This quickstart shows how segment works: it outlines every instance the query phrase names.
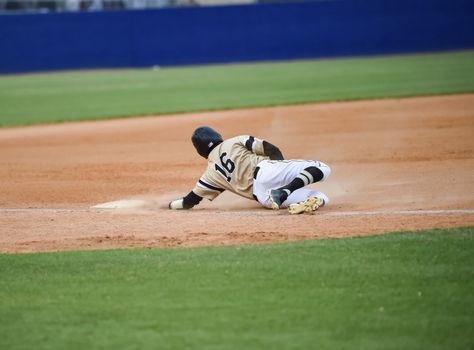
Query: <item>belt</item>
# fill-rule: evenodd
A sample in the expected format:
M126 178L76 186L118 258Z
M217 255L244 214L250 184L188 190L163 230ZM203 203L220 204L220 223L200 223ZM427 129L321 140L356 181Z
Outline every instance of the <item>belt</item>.
M254 171L253 175L253 179L256 180L258 173L260 169L261 168L257 166ZM253 194L254 199L258 202L258 198L254 195L256 194Z
M254 180L256 180L258 173L260 169L261 168L257 166L254 171L253 176Z

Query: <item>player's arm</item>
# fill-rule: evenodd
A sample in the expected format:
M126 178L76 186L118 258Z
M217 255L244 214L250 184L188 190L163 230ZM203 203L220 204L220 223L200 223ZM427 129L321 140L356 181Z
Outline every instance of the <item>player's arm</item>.
M192 191L189 194L182 198L173 201L169 203L169 209L190 209L194 207L196 205L200 203L203 198Z
M256 138L252 136L240 136L240 142L250 151L258 155L268 156L272 160L283 160L284 158L281 151L278 147L266 141Z
M264 154L270 158L272 160L283 160L284 158L279 148L276 146L266 141L263 141L263 144Z
M217 197L221 193L225 191L216 185L205 173L198 181L194 189L186 196L182 198L176 200L169 203L169 209L190 209L201 202L202 199L205 198L211 201Z

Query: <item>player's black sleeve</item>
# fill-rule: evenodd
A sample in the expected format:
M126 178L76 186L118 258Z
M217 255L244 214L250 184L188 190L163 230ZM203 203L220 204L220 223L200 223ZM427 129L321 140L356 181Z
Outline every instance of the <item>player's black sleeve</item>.
M190 209L196 205L200 203L203 198L191 191L189 194L184 197L183 198L183 208L186 209Z
M283 160L284 158L279 148L270 143L266 141L263 141L263 146L265 155L269 157L270 157L271 160Z

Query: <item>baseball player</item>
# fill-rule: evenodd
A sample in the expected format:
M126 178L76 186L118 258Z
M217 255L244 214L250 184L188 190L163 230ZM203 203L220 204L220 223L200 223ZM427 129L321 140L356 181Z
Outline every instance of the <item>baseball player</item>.
M329 202L328 198L324 193L303 187L315 182L324 181L330 174L329 166L319 161L309 160L285 160L280 150L269 142L247 135L233 137L224 141L218 132L207 126L196 128L192 136L192 142L198 153L208 160L208 166L192 191L184 197L173 201L169 203L169 209L189 209L200 203L201 199L206 198L211 201L223 192L227 190L249 199L255 199L264 207L276 209L287 208L291 214L312 213Z

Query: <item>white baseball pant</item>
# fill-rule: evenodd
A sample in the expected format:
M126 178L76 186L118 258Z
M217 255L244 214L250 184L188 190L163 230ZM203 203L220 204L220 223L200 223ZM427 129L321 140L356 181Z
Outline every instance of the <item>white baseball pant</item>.
M324 181L331 173L330 167L323 162L310 160L284 160L280 161L272 160L265 160L256 165L259 169L253 184L253 193L256 198L264 207L271 208L271 202L269 199L269 190L282 187L288 184L300 174L306 167L317 167L323 172L324 176L320 181ZM319 196L323 198L327 205L330 199L324 193L303 187L292 192L289 196L286 201L282 203L281 208L286 208L291 204L303 201L310 197Z

